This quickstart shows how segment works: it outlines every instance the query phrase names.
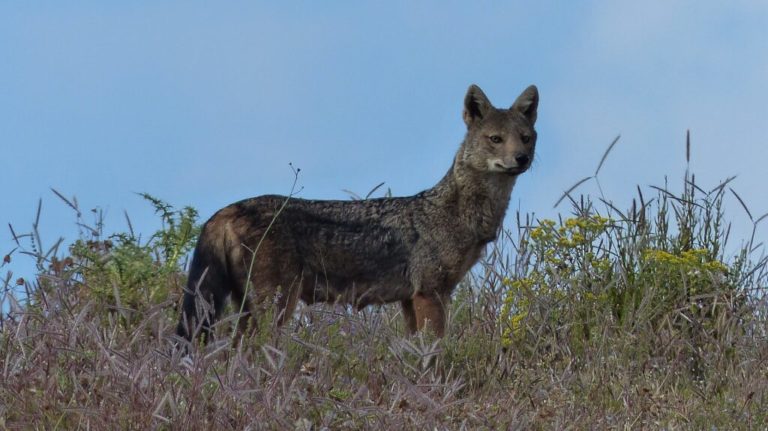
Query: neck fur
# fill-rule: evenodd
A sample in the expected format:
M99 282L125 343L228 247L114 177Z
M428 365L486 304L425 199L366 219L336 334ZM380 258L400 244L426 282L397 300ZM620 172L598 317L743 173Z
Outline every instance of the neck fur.
M477 171L466 164L457 155L451 168L441 180L428 193L435 204L459 219L466 228L475 234L479 241L489 242L496 238L502 224L511 196L511 192L516 180L516 176Z

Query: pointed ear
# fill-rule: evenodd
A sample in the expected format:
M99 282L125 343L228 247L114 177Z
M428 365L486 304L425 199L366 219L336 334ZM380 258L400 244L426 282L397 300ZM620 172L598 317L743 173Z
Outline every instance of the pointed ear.
M532 85L525 89L512 105L510 109L519 111L529 120L532 126L536 122L537 116L537 110L539 99L538 91L536 86Z
M487 97L479 87L473 84L469 88L465 97L464 104L463 118L467 126L476 121L483 118L493 106L492 105Z

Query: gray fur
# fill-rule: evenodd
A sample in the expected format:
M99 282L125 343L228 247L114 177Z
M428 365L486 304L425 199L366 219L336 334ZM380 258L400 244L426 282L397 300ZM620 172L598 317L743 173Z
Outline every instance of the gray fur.
M471 85L465 98L463 118L467 126L467 133L446 175L433 187L413 196L350 201L289 199L283 211L275 217L287 197L270 195L247 199L228 206L214 214L204 225L194 253L178 331L179 335L190 338L199 321L205 329L219 316L227 298L231 296L238 307L244 300L247 275L251 274L252 287L242 308L252 313L251 304L277 304L281 322L292 313L298 299L308 303L337 301L362 306L400 301L409 331L428 327L443 336L445 323L445 308L456 285L478 260L487 244L496 239L501 227L517 176L528 169L533 159L536 139L535 125L539 91L533 86L528 87L509 109L496 109L478 86ZM213 311L199 316L199 294L213 304ZM254 259L252 251L262 241Z

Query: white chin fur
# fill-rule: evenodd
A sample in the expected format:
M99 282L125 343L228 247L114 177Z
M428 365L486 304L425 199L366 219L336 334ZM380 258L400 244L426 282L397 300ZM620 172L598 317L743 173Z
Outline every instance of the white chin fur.
M487 161L487 165L489 172L506 172L510 169L513 167L511 167L506 169L502 168L501 168L497 165L503 165L501 159L490 159L488 160Z

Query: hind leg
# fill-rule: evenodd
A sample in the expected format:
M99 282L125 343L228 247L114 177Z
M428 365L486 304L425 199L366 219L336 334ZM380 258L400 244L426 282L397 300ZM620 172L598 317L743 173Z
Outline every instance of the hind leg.
M258 330L258 323L254 317L252 311L250 301L246 296L243 289L233 289L232 294L232 311L241 315L237 319L237 338L241 339L246 336L253 333Z
M204 337L206 342L212 337L212 325L221 314L228 293L222 282L221 277L217 277L217 273L206 268L201 271L199 275L191 273L190 278L184 293L181 316L177 328L176 334L191 341L198 333Z
M221 317L223 308L225 307L227 297L220 292L215 292L208 295L206 299L206 303L208 306L208 310L201 310L198 312L203 314L202 327L201 335L203 336L206 343L212 339L213 339L213 327L216 321Z
M184 296L182 315L176 329L177 335L190 341L196 336L201 336L206 343L211 339L213 335L212 330L213 324L221 315L221 311L224 306L226 298L214 295L203 296L198 293L194 294L189 293Z
M251 276L252 283L250 285L252 292L246 293L240 285L232 291L233 311L237 313L243 313L238 322L238 333L241 337L249 332L254 334L258 329L258 321L252 310L249 295L254 298L258 309L263 310L274 303L276 310L276 325L280 326L291 317L296 306L302 289L303 276L298 275L293 277L290 281L279 284L275 287L270 281L276 278L274 271Z
M269 269L264 268L253 272L248 293L241 288L233 289L232 298L235 312L239 312L242 306L243 313L238 324L238 332L240 336L250 333L255 333L258 329L259 323L257 315L264 315L272 306L275 312L273 322L276 326L280 326L290 319L294 311L301 293L304 279L300 272L290 271L284 271L290 278L282 279L274 267ZM253 308L251 302L250 297L253 301Z
M415 333L418 329L416 315L414 307L414 304L412 299L401 300L402 312L408 333L411 334Z
M430 329L439 337L443 337L445 332L446 318L446 308L450 297L434 294L417 294L412 298L416 325L417 329L422 331L426 329Z
M281 286L278 290L280 295L277 301L277 316L276 323L278 327L283 325L288 320L292 317L304 286L304 279L303 275L294 276L291 282L282 286L288 286L284 288Z

